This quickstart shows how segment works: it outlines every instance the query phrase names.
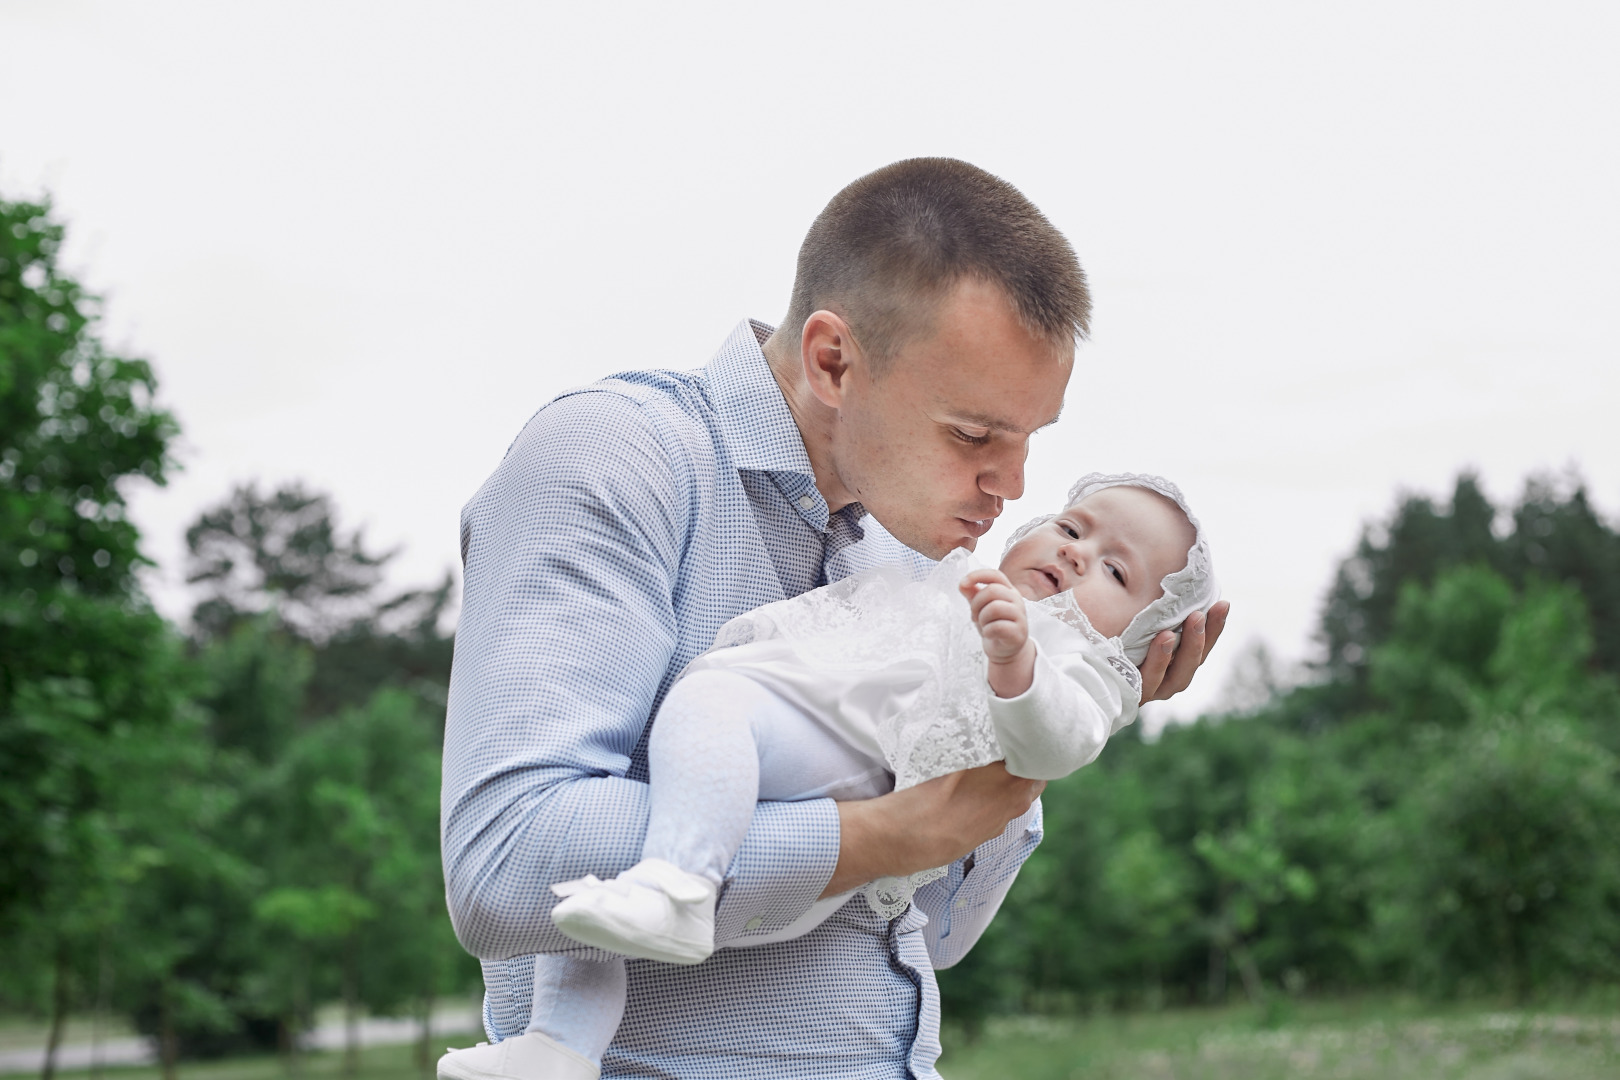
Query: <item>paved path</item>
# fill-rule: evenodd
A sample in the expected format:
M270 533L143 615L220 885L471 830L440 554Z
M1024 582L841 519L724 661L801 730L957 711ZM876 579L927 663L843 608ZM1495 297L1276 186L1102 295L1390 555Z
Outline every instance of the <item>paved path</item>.
M156 1059L150 1040L138 1037L122 1037L102 1041L98 1046L79 1042L62 1044L57 1053L57 1068L62 1069L86 1069L93 1065L97 1057L105 1065L136 1065L153 1063ZM394 1045L415 1042L419 1030L416 1020L392 1018L366 1018L360 1022L359 1033L361 1045ZM478 1009L458 1005L435 1009L431 1029L436 1032L463 1033L477 1031L481 1026ZM39 1073L44 1062L45 1048L41 1046L26 1049L0 1050L0 1074ZM345 1045L345 1027L340 1021L323 1023L305 1036L305 1047L317 1050L339 1050Z

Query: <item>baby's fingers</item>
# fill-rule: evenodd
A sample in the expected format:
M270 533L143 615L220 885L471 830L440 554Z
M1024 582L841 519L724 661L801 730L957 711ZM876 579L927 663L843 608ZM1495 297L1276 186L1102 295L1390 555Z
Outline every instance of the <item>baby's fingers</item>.
M981 568L968 572L959 583L959 589L965 597L971 600L986 587L997 585L1011 587L1009 579L999 569Z
M1016 591L1007 586L992 584L982 587L969 601L972 618L978 622L983 622L986 609L992 605L1005 605L1018 612L1022 612L1022 598Z
M975 621L983 632L987 632L992 625L999 623L1020 625L1024 622L1022 607L1008 599L993 599L976 609L975 614Z

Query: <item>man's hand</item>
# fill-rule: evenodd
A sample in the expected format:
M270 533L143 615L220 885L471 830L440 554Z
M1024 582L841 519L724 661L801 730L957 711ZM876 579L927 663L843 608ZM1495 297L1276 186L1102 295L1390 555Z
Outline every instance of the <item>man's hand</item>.
M1142 701L1165 700L1188 687L1196 671L1216 644L1225 626L1230 605L1224 600L1215 604L1207 614L1195 612L1184 621L1179 647L1172 631L1163 631L1155 638L1140 668L1143 685Z
M1000 698L1016 697L1028 691L1033 680L1035 648L1030 639L1025 600L1001 570L979 569L964 575L958 587L969 602L971 617L980 634L988 663L987 678L992 689Z
M1003 832L1009 822L1025 814L1046 783L1012 776L1000 761L988 765L941 776L905 790L872 799L838 803L841 833L838 863L822 897L840 895L879 877L906 875L953 862Z

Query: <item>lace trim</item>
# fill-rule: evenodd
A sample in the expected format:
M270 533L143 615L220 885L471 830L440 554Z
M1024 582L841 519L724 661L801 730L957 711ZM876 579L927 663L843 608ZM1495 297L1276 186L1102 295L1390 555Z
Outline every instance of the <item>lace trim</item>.
M938 867L912 874L908 877L884 877L877 879L863 887L862 894L870 909L882 919L891 920L904 914L911 904L915 891L922 886L944 877L948 871L946 867Z
M1143 690L1141 674L1137 667L1122 655L1109 655L1106 659L1109 664L1125 681L1131 688L1139 701Z
M716 637L716 649L770 639L785 639L808 666L832 674L851 672L915 690L904 707L878 719L876 737L901 789L939 775L992 762L1003 757L988 711L987 663L965 599L956 588L964 574L980 565L967 550L958 549L945 557L922 581L912 581L901 569L885 568L864 572L799 597L767 605L729 621Z

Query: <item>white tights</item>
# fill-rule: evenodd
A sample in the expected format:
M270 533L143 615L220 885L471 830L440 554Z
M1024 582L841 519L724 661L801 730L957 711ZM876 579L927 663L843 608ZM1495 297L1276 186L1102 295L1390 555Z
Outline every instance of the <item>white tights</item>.
M737 670L704 669L674 684L656 716L649 744L650 810L642 857L663 859L720 885L743 840L758 800L790 801L823 797L847 799L870 798L888 791L891 781L882 763L848 746L792 703ZM598 1063L623 1015L626 982L623 959L598 962L562 955L541 955L536 960L533 1010L528 1030L541 1032Z

